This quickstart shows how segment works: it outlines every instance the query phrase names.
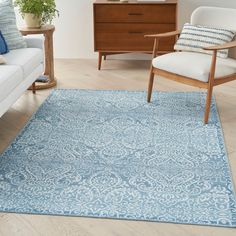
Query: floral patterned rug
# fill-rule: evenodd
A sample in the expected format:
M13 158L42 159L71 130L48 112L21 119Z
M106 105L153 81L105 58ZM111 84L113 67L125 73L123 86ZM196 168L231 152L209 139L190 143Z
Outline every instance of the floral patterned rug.
M203 125L203 119L205 100L205 93L154 93L152 103L146 103L146 92L76 90L55 90L48 98L14 141L0 157L0 211L8 212L96 217L180 223L236 227L236 201L221 127L215 103L213 102L209 125Z

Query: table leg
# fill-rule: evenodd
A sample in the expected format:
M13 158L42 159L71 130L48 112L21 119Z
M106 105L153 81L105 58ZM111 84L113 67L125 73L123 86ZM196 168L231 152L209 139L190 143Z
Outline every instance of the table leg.
M53 31L49 31L44 34L45 40L44 44L45 56L45 70L44 75L48 77L49 81L47 83L37 84L36 85L36 90L45 89L50 88L56 86L56 81L54 73L54 61L53 42Z
M51 32L49 32L45 34L45 71L44 75L48 75L49 77L50 82L54 80L54 64L53 47L53 37Z
M99 52L98 63L98 70L101 70L102 59L103 55L102 52Z

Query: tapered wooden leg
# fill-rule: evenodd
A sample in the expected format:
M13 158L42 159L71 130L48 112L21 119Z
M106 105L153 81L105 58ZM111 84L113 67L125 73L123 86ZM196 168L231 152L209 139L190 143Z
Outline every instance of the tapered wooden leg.
M149 104L151 101L151 99L153 87L154 78L155 74L153 72L153 68L151 68L149 81L148 90L148 95L147 100Z
M107 58L106 54L105 56L104 54L104 60L108 59Z
M205 116L204 120L205 124L207 124L209 119L209 115L211 106L212 95L214 83L215 72L217 56L217 50L214 50L213 53L211 67L209 79L208 85L208 89L206 101Z
M36 92L36 88L35 81L32 85L32 91L34 95Z
M209 85L208 92L207 91L206 105L205 112L205 116L204 120L205 124L208 124L209 117L211 105L212 96L213 86Z
M101 52L99 52L98 63L98 70L101 70L102 59L102 55L103 56Z

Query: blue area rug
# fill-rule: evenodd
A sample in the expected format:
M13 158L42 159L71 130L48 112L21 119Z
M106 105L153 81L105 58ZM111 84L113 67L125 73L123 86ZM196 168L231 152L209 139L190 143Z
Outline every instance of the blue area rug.
M28 123L24 129L6 151L0 157L0 211L9 212L97 217L140 220L236 227L236 202L220 123L215 103L212 104L212 111L209 124L204 126L203 119L205 100L205 93L154 93L152 104L146 103L146 92L110 91L62 90L55 90Z

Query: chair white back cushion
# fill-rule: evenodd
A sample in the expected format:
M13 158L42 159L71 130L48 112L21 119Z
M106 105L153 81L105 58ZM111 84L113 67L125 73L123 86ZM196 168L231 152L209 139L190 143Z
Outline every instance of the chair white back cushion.
M236 9L227 8L211 7L199 7L192 13L191 20L191 24L196 25L201 25L218 28L222 28L230 30L236 31ZM231 57L236 58L236 49L231 49L229 53L230 58Z

